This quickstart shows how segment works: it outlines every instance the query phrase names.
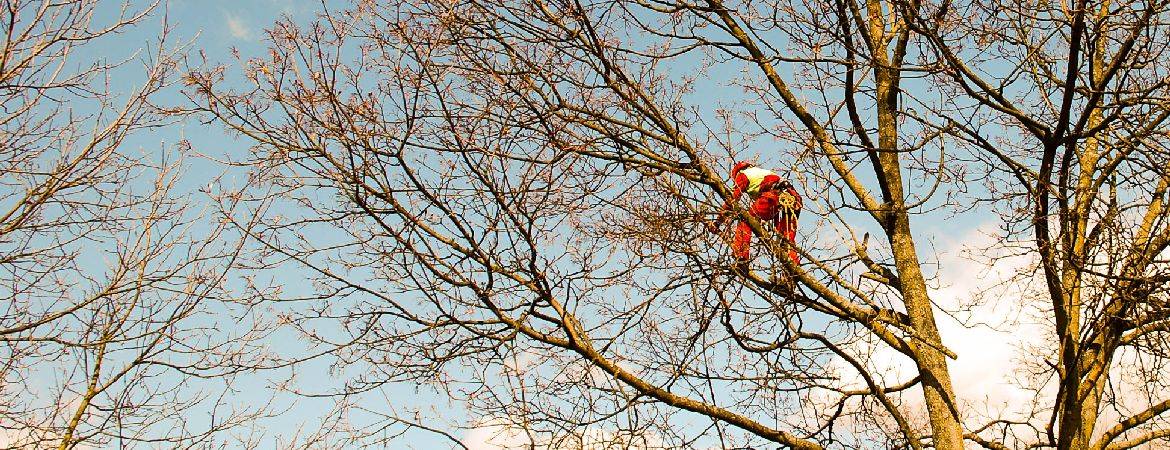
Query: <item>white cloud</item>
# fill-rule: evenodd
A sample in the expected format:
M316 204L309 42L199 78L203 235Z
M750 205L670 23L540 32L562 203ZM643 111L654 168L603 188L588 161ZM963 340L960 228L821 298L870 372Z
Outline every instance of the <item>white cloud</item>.
M1052 405L1055 394L1055 374L1045 369L1046 377L1033 379L1026 375L1046 365L1043 360L1056 361L1057 346L1045 293L1040 291L1044 285L1038 274L1018 275L1036 265L1035 256L1007 256L995 247L997 237L984 234L977 230L952 246L941 260L942 278L951 284L931 293L939 307L951 311L963 311L955 317L944 315L937 317L944 342L960 356L949 364L956 394L970 415L964 418L968 429L981 426L993 419L1028 421L1042 427L1048 418L1048 413L1031 416L1036 409ZM1118 352L1110 371L1111 392L1123 410L1139 411L1149 407L1150 401L1142 388L1146 382L1134 371L1141 359L1136 352L1129 349ZM1100 411L1097 434L1118 421L1123 416L1107 406ZM1169 367L1156 365L1144 368L1164 378L1170 376ZM975 261L958 256L964 247L991 263ZM1014 282L1004 283L1014 276Z
M1055 376L1043 361L1055 361L1057 348L1042 281L1033 270L1037 260L1031 255L1015 255L998 245L999 237L983 230L994 229L989 226L958 237L941 251L939 258L941 287L931 290L937 322L944 344L959 356L949 362L949 369L966 430L976 429L996 419L1029 422L1040 430L1046 425L1055 392ZM1144 381L1136 368L1143 362L1134 350L1120 351L1111 369L1109 393L1126 413L1119 413L1108 406L1103 407L1098 418L1098 435L1123 417L1148 408L1152 398L1156 401L1165 397L1146 392ZM889 386L909 379L916 372L911 361L888 347L874 342L857 341L847 349L866 364L879 383ZM926 428L922 390L916 387L894 395L913 426ZM859 389L865 387L854 369L842 361L834 361L831 367L841 378L846 388ZM815 405L832 405L839 397L835 392L820 391L811 393L809 400ZM1163 379L1170 378L1170 367L1149 361L1145 376ZM1026 425L1013 426L1020 439L1034 439ZM1008 437L1007 447L1021 446ZM848 418L841 425L850 426Z
M246 21L242 16L232 13L225 13L225 20L229 33L234 37L238 39L250 39L252 35L251 30Z
M949 364L956 396L972 410L984 414L969 418L968 426L982 426L986 416L1025 418L1041 399L1031 390L1017 378L1026 364L1034 359L1033 351L1050 347L1048 325L1041 320L1043 313L1028 292L1038 284L1026 283L1018 274L1035 264L1033 256L1007 255L1004 249L996 247L999 237L978 228L951 245L940 259L941 277L947 285L932 292L932 297L941 309L954 314L941 314L936 310L936 318L945 344L959 356ZM965 251L978 254L980 261L964 256Z
M944 344L959 356L948 363L954 390L966 415L964 419L968 428L983 426L989 417L1027 420L1038 399L1026 381L1016 378L1025 363L1034 360L1033 349L1049 347L1048 329L1035 302L1025 295L1029 288L1016 275L1035 263L1030 256L1010 256L996 246L998 237L977 229L958 238L941 250L939 257L941 287L931 290L931 296L937 305L935 316ZM848 351L866 364L868 370L880 384L889 386L910 380L917 371L912 361L886 345L879 343L871 336L848 345ZM916 387L895 395L912 425L925 427L925 409L920 388ZM863 389L865 385L855 369L843 361L835 360L831 366L847 389ZM816 405L832 405L840 397L836 394L827 391L812 393L810 400ZM967 251L980 257L976 259L967 257Z
M555 443L541 442L537 435L526 432L522 427L501 419L491 419L470 430L462 439L462 443L470 450L502 450L544 448L559 450L648 450L665 448L654 435L644 435L632 436L626 433L619 433L612 429L590 428L577 435L569 436L564 439L558 439Z
M469 450L498 450L531 447L532 441L523 431L500 420L494 420L483 424L469 431L462 441Z

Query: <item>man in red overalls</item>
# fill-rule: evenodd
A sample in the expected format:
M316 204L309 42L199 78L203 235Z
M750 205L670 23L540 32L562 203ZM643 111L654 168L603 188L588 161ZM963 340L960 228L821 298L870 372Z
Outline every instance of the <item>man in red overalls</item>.
M736 187L731 198L721 209L719 218L714 225L714 232L719 230L733 202L737 202L745 191L753 201L749 212L764 224L772 223L778 233L786 239L790 244L794 243L797 221L802 205L801 197L789 182L781 179L779 175L769 170L756 167L752 162L740 161L732 168L731 175ZM732 245L733 253L741 263L746 263L750 258L750 245L753 233L749 224L741 220L736 227L734 240ZM800 258L797 252L790 246L787 254L794 263L799 264Z

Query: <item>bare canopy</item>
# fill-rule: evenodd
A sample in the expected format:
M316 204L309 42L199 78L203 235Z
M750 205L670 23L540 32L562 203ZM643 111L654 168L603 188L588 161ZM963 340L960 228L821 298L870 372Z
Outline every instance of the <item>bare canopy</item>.
M245 322L224 333L216 325L231 321L236 309L221 303L223 283L241 241L223 223L202 221L200 209L180 195L179 184L189 150L182 143L158 144L151 151L131 142L149 131L177 121L153 102L174 81L184 49L168 38L171 27L164 22L158 35L141 50L111 51L118 36L155 21L159 2L140 6L93 0L0 0L0 31L5 37L0 53L0 378L0 448L130 448L138 446L192 446L234 440L223 433L256 418L266 405L239 405L224 397L240 369L261 360L252 344L262 335Z
M337 418L359 409L363 418L322 432L347 441L381 446L405 430L428 430L459 444L459 430L422 411L362 401L398 382L425 387L461 403L485 422L520 432L522 445L573 447L590 438L634 447L760 446L775 442L791 448L1005 448L1118 449L1168 442L1166 371L1167 195L1170 154L1164 146L1167 85L1165 3L972 1L960 4L907 1L742 2L477 0L414 0L392 5L360 1L344 12L329 12L307 27L280 22L269 31L270 55L238 63L248 88L220 86L227 67L193 72L187 91L200 110L255 142L249 163L265 188L246 197L260 223L249 231L267 262L315 272L309 306L289 321L348 377L319 393L338 397ZM1003 240L997 249L1036 257L1010 282L1022 286L1019 302L1044 312L1038 323L1054 340L1028 354L1030 374L990 371L1036 394L1026 412L990 416L956 394L950 365L957 356L940 329L934 249L922 224L968 211L993 212ZM787 245L740 208L736 212L766 244L747 271L733 270L725 236L708 234L705 225L729 196L726 172L734 159L754 155L786 174L804 195L798 265L785 256ZM900 380L879 369L880 353L911 363Z

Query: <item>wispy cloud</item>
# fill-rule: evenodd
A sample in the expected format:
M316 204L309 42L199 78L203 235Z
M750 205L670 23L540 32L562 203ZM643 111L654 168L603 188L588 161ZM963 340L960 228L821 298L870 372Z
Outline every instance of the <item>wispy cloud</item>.
M251 30L246 21L242 16L232 13L225 13L225 20L229 32L235 39L250 39L252 35Z
M652 433L632 435L628 432L620 432L615 429L602 426L587 429L570 436L565 436L556 443L548 442L536 442L524 428L504 419L488 419L468 432L461 441L470 450L506 450L524 448L546 448L552 450L578 449L583 450L606 450L616 448L632 450L658 449L666 447L659 437Z

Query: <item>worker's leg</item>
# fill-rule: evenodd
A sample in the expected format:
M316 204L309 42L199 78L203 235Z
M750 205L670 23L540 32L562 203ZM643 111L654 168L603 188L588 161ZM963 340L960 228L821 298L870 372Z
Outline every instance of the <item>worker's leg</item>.
M750 225L746 222L740 221L736 227L734 239L732 247L734 256L743 263L750 259L750 245L752 238L752 231Z
M766 226L771 225L772 229L782 236L786 236L783 227L785 222L783 218L779 216L780 211L778 207L778 193L775 191L769 191L761 194L753 204L751 213Z

